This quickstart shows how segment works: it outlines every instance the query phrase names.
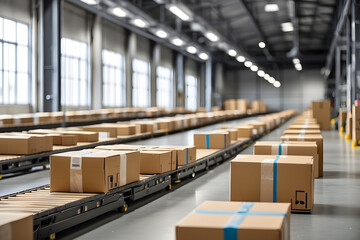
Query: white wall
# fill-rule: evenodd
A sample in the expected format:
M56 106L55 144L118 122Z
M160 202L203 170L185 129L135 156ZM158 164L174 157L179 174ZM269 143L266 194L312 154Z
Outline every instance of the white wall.
M312 100L316 100L323 99L325 94L325 81L320 74L320 70L304 70L300 72L293 70L282 70L275 72L270 72L273 76L279 80L282 84L281 88L276 88L263 79L258 77L255 73L248 70L225 70L225 74L224 85L222 93L222 97L223 101L227 99L238 98L244 98L252 101L256 99L264 100L271 109L280 110L294 108L301 111L309 107Z

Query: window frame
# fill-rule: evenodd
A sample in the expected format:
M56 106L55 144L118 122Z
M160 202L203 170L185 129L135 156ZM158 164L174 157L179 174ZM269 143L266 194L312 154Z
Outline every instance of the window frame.
M126 105L127 90L126 75L126 68L125 55L119 52L114 51L107 49L102 49L102 106L105 107L125 107ZM117 79L111 83L115 85L114 90L115 94L118 94L116 86L119 85L121 94L120 95L120 102L118 105L116 102L116 96L115 99L115 103L113 104L105 104L105 97L104 99L105 93L105 88L104 90L106 84L111 85L110 80L107 84L105 81L105 71L108 70L116 70L120 71L120 76L119 74L120 79ZM112 54L118 54L121 60L119 66L117 66L114 64L109 64L105 63L104 58L104 52L106 51ZM116 81L120 81L117 84Z
M157 107L170 108L174 108L174 94L175 90L174 81L173 69L172 68L160 65L159 64L156 68L156 103ZM170 90L168 94L169 96L169 105L162 105L158 103L161 101L161 100L159 96L160 92L164 91L164 89L159 88L159 86L161 83L159 82L164 80L169 80L168 84L169 88L168 90ZM161 69L166 69L166 71L170 71L168 73L169 78L164 78L164 74L162 77L160 73L159 75L159 69L161 72Z
M90 43L78 40L65 37L62 37L61 40L61 84L61 107L80 108L87 108L91 107L91 82L90 63L91 59L90 52ZM66 49L63 49L63 41L68 41L75 42L78 44L84 44L85 47L86 57L81 57L81 52L79 52L78 56L72 56L65 53ZM71 103L67 103L69 96L65 94L67 87L66 81L71 82L77 81L78 87L78 97L77 104L74 104L74 99L71 99ZM78 73L76 77L72 76L65 72L67 63L71 65L71 61L75 61L78 65L77 73ZM84 92L85 98L85 104L82 104L82 99L81 84L85 83L86 92ZM81 64L84 63L85 69L84 71L85 75L84 79L81 78Z
M187 110L196 111L199 105L198 102L198 94L199 96L198 90L199 80L195 75L189 74L185 74L185 107ZM195 99L196 103L194 107L195 108L189 107L189 100L188 102L189 96L189 90L188 86L189 86L188 82L188 78L192 78L194 79L195 87L193 90L195 89L194 93L195 92L196 93L195 97L190 97L193 99Z
M32 88L33 90L32 81L32 51L31 47L32 39L31 25L30 23L15 19L4 16L0 16L2 20L2 39L0 39L1 55L0 54L1 62L2 66L0 66L0 76L1 74L0 83L1 88L0 91L2 91L0 99L0 106L30 106L32 103ZM10 96L7 100L7 103L5 103L4 95L4 78L5 72L14 74L14 91L13 102L10 102ZM15 55L14 57L15 63L14 67L15 67L14 71L4 69L4 54L5 44L14 46ZM27 97L26 102L19 102L18 96L19 74L27 75ZM25 47L27 56L27 72L19 71L18 66L19 63L18 58L18 47ZM11 21L15 23L15 28L14 32L15 36L15 41L4 40L5 34L5 20ZM18 24L25 25L27 28L27 44L19 43L18 38Z
M142 59L137 58L133 58L132 61L132 106L135 107L146 108L151 106L151 69L150 62L147 61ZM136 76L145 76L147 77L147 90L146 88L147 97L147 104L142 105L140 101L134 101L135 97L135 89L137 89L144 90L145 88L137 88L139 87L134 85L138 85L138 81L142 81L146 79L142 79L141 77L139 79L135 79ZM136 71L139 70L134 67L136 61L146 63L147 67L146 66L147 71ZM134 103L136 102L137 104Z

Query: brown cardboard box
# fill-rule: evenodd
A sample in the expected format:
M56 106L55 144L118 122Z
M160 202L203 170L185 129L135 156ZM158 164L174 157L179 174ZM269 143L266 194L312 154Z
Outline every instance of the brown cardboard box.
M313 156L314 160L313 162L314 168L314 177L317 178L319 177L319 158L317 152L317 146L315 142L291 142L271 141L257 141L254 146L254 155L284 155L307 156Z
M248 106L249 106L249 102L245 99L237 99L236 102L236 109L240 111L241 114L246 114Z
M70 135L52 134L43 134L46 136L51 136L53 139L53 145L64 146L72 146L77 145L78 141L78 137L75 135Z
M231 141L237 141L238 139L238 131L237 129L233 129L230 128L226 129L220 129L227 132L231 135L230 136Z
M100 193L105 193L114 188L139 180L140 160L140 153L135 151L121 152L123 151L111 151L92 149L85 149L87 150L75 151L51 155L50 160L50 192L77 192Z
M319 124L321 128L321 130L330 130L330 126L331 110L331 102L328 100L324 101L313 101L311 106L312 110L312 114Z
M291 202L291 210L294 212L311 212L313 204L314 192L313 161L313 156L285 156L263 155L238 155L235 159L231 161L230 170L230 201L237 201L274 202Z
M187 165L196 161L196 148L193 146L162 146L161 149L166 150L175 150L176 154L176 157L177 167ZM158 149L153 149L156 150Z
M360 139L360 106L357 106L353 105L352 108L352 141L355 142L359 141ZM357 142L356 145L358 144Z
M291 141L310 142L316 142L317 146L317 151L319 158L319 166L318 171L319 169L318 176L321 177L323 176L323 137L320 135L311 134L307 135L301 135L303 134L299 135L284 135L281 137L281 141Z
M175 124L173 120L159 119L157 121L157 129L162 130L168 132L170 132L174 130L175 128Z
M147 151L156 152L171 152L171 170L176 170L177 168L177 153L175 149L171 148L166 148L154 146L152 147L148 147L139 149L143 152Z
M12 133L8 133L4 134L0 134L0 154L10 154L21 155L34 154L42 152L51 151L53 150L53 140L51 136L37 135L32 134Z
M321 134L321 131L319 129L315 130L303 129L299 130L301 129L293 129L291 130L285 130L283 133L283 135L291 135L308 134Z
M21 239L26 240L32 240L34 235L33 224L33 218L32 214L27 213L13 212L0 212L0 239L5 240L17 240Z
M31 134L58 134L68 136L76 136L77 138L77 142L94 142L98 141L98 134L97 132L93 132L78 130L68 130L60 129L62 130L44 129L37 129L35 130L29 130L28 132Z
M253 128L255 127L249 126L239 126L237 127L238 133L238 138L250 138L257 133L257 130Z
M149 150L145 151L140 151L140 160L141 158L140 167L140 173L143 174L156 174L163 173L169 171L171 171L172 161L172 151L152 151Z
M197 149L223 149L231 145L231 141L229 132L223 131L225 132L220 132L212 133L214 132L196 133L194 135L194 144Z
M263 122L258 121L254 120L255 121L250 121L245 123L246 125L251 126L255 128L257 130L258 134L261 134L265 132L266 128L266 124Z
M235 110L236 108L236 100L232 99L228 99L230 100L226 100L224 103L224 106L225 110Z
M352 114L350 110L349 112L347 112L346 128L346 137L349 141L351 139L352 135Z
M264 203L212 201L206 201L199 206L176 224L176 240L202 240L245 239L285 240L290 240L290 203ZM227 226L233 226L235 223L237 227L237 231L232 231L232 228L224 228ZM243 219L239 223L237 219ZM229 238L224 238L224 236L229 236Z
M312 125L308 124L310 125L291 125L286 129L291 130L300 130L304 129L311 130L320 130L320 125L316 124L310 124Z
M127 136L136 134L136 127L135 125L117 124L107 123L103 123L105 124L101 124L89 126L84 126L83 129L88 131L99 132L107 132L109 133L109 137L113 138L117 138L117 136Z
M338 122L338 129L342 131L346 130L345 129L346 120L347 116L347 112L346 109L339 109Z
M0 115L0 123L2 123L4 125L10 125L14 124L14 120L15 122L13 115Z

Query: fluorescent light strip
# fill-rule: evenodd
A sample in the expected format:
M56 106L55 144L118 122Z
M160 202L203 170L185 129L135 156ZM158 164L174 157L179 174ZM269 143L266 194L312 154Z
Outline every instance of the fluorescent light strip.
M237 53L234 49L230 49L228 52L228 56L229 55L233 57L234 57L238 54Z
M207 60L209 58L207 54L203 52L198 55L200 59L205 60Z
M244 65L249 68L250 67L252 66L252 62L250 61L245 61Z
M127 12L123 9L119 7L116 7L111 10L112 14L118 17L121 17L122 18L127 16Z
M99 0L79 0L89 5L95 5L99 4Z
M184 43L184 41L179 38L175 38L171 40L171 43L177 46L182 46Z
M191 54L195 54L197 51L197 49L193 46L188 46L186 49L186 51L190 53Z
M219 37L217 35L210 31L209 31L205 33L205 37L209 39L210 41L215 42L219 40Z
M256 72L258 69L259 68L255 65L252 65L250 68L251 71Z
M266 4L264 8L265 12L272 12L279 11L279 6L276 4Z
M143 20L139 18L135 18L137 19L134 19L133 24L134 22L134 25L138 26L136 27L145 28L147 25L147 23Z
M182 20L184 21L188 21L190 20L190 16L186 14L183 10L182 10L177 6L173 5L169 7L169 9L171 12Z
M155 34L157 35L155 36L158 36L160 38L166 38L168 35L168 33L163 30L159 29L161 30L157 30Z
M235 59L239 62L245 62L245 57L241 56L239 56Z

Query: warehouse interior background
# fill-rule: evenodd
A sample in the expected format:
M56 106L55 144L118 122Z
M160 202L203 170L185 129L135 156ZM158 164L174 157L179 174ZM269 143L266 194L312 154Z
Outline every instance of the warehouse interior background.
M270 228L280 240L337 239L360 240L360 214L359 199L360 170L360 0L0 0L0 240L5 239L99 239L198 240L210 233L206 239L235 240L227 237L225 223L216 226L217 236L210 220L222 210L239 202L252 201L273 213L253 215L260 218L279 217L281 224L273 228L274 221L254 221L251 228L257 234L264 234ZM237 207L234 214L245 214L244 221L252 206L242 205ZM199 209L205 201L216 201L218 209ZM207 215L200 221L185 222L202 211ZM257 164L259 171L252 171L246 161ZM88 167L89 160L97 159L98 167ZM262 171L264 166L268 168L269 180ZM235 229L242 232L241 220ZM279 174L286 163L291 166ZM110 157L116 158L110 168ZM256 200L245 195L256 195Z
M280 110L291 108L304 110L312 100L340 97L337 108L344 106L343 96L346 89L347 70L343 68L344 62L358 59L346 59L346 45L346 41L354 41L352 31L345 29L353 20L345 17L342 10L349 7L348 1L323 0L319 1L275 1L279 9L275 11L263 9L270 1L248 1L244 0L212 1L188 0L178 4L188 18L184 21L169 10L173 6L177 6L175 1L49 1L3 1L0 10L4 49L3 57L15 65L3 66L2 95L0 109L2 113L20 113L62 110L61 106L68 110L114 107L148 107L152 106L165 107L185 106L190 109L201 107L221 106L226 99L234 98L259 99L265 100L271 109ZM262 70L280 82L281 86L277 88L256 73ZM133 101L142 90L146 97L142 102ZM244 65L246 60L259 68L254 71ZM167 94L168 101L158 101L159 94ZM116 74L121 83L111 82L111 74ZM300 68L296 69L292 59L300 59ZM133 22L138 18L144 26L139 27ZM190 106L187 102L188 97L197 100ZM187 91L191 81L197 89ZM11 51L17 51L17 58L11 58ZM192 45L196 53L187 52ZM259 47L259 42L266 43L264 48ZM159 84L161 77L167 85ZM115 97L116 88L121 96ZM352 83L358 91L357 81ZM17 29L18 35L16 39L16 32L7 32ZM137 82L141 75L146 78ZM215 35L207 38L208 33Z

